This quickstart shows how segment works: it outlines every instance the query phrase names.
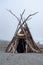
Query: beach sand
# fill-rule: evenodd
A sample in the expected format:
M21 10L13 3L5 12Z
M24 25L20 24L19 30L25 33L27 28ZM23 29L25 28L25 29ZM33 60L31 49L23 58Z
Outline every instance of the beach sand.
M21 53L23 54L19 53L21 54L16 53L18 54L14 53L16 54L10 53L0 53L0 65L43 65L43 54L31 53Z

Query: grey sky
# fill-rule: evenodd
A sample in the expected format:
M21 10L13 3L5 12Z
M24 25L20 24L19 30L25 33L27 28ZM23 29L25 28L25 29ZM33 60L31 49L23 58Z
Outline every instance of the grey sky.
M10 9L11 10L19 17L21 16L18 14L23 13L21 12L25 9L26 10L24 16L25 18L31 13L37 12L38 10L39 13L32 17L32 19L28 22L27 20L28 27L29 27L33 37L35 41L40 41L42 44L43 38L43 0L0 0L0 39L7 40L11 40L13 36L17 26L18 22L15 17L8 12L7 13L6 9Z

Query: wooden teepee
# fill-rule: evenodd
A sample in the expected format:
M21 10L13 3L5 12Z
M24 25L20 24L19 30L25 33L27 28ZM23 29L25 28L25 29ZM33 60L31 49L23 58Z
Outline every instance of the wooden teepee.
M29 29L26 22L29 18L30 21L30 17L36 14L37 13L39 12L33 13L35 14L30 14L24 21L23 19L23 15L25 11L25 9L22 13L21 15L20 13L21 19L19 21L19 18L14 14L13 14L11 10L6 10L8 11L16 17L19 22L15 33L13 38L9 44L6 49L6 52L10 52L14 53L18 52L19 53L30 53L28 52L41 53L42 52L39 47L38 47L33 39ZM19 32L19 30L20 30L20 31Z

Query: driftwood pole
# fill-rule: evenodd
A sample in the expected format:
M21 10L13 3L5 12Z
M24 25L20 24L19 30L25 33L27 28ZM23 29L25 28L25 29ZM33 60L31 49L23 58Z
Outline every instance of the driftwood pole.
M18 28L21 23L21 18L19 21L19 18L13 13L12 12L12 11L7 9L8 13L9 11L14 17L15 15L15 17L19 22L17 26L17 28L13 38L8 46L6 50L6 52L8 48L9 50L7 51L11 50L12 46L13 45L14 45L15 38L17 34ZM22 13L22 17L25 11L25 8L23 12ZM9 47L10 47L10 48L9 49Z

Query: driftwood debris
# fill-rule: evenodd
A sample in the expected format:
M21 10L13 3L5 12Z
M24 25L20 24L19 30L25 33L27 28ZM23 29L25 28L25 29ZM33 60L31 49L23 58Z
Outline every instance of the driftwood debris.
M28 16L27 17L23 22L23 15L25 11L25 9L22 13L21 15L20 13L20 17L21 17L19 21L19 19L14 13L13 14L11 10L6 10L8 11L13 15L15 16L18 21L19 22L16 30L13 38L7 47L5 51L6 52L17 53L15 52L20 53L29 53L29 52L33 53L31 52L36 53L41 53L42 52L39 47L38 47L33 39L33 38L30 31L26 22L29 18L30 21L30 17L38 13L39 12L36 12L32 14L31 14ZM21 30L19 33L20 28Z

